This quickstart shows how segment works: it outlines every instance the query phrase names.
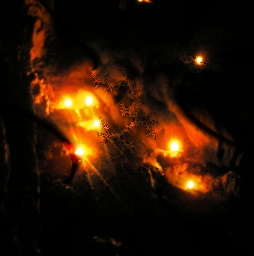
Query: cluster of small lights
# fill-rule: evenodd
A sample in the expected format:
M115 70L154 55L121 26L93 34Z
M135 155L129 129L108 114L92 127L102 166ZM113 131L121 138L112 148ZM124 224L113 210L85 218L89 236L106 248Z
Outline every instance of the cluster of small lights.
M168 146L168 150L159 150L159 152L164 152L164 157L170 157L171 160L176 159L173 161L180 161L181 153L183 150L182 142L181 141L177 139L172 139L174 140L170 140ZM202 191L203 186L201 184L200 186L196 184L196 178L194 177L188 177L186 176L182 182L181 180L181 184L180 187L187 191ZM199 181L198 183L200 183Z
M82 118L81 113L83 108L86 108L89 112L90 111L88 116L90 116L91 117L87 120L79 121L76 126L83 127L86 131L100 128L101 124L100 120L95 118L94 117L93 107L97 108L97 102L94 96L92 95L87 94L87 92L84 92L85 95L80 98L78 96L74 98L74 97L67 96L63 97L58 106L59 109L71 109L75 111L80 118ZM74 154L79 157L90 155L90 149L86 149L86 151L84 147L79 145L74 151ZM86 111L85 109L83 110Z
M64 101L64 106L69 108L70 107L74 106L73 105L73 100L70 98L66 98ZM84 101L87 106L89 106L93 105L94 101L92 97L91 96L87 96Z
M170 157L177 158L180 156L180 152L182 152L182 145L180 141L178 140L171 140L169 144L168 152L170 156ZM196 185L194 181L192 180L187 180L187 181L184 186L186 190L191 190L196 189ZM94 98L89 95L84 98L84 104L89 107L94 105ZM64 99L64 106L67 108L73 108L74 106L73 100L69 97ZM84 147L78 146L74 152L77 156L84 156L86 153L84 149ZM199 66L203 65L204 61L202 56L200 55L195 58L195 63ZM96 120L92 121L91 119L92 124L91 122L90 127L91 125L96 128L100 127L101 123L100 124L100 120ZM138 2L150 2L152 1L146 0L138 0ZM87 123L82 126L86 128Z
M192 180L188 180L186 184L186 188L187 190L191 190L195 189L196 186L194 181ZM195 63L199 66L203 65L204 61L202 56L201 55L197 55L199 56L196 56L195 61ZM179 149L179 147L177 143L175 142L174 141L171 145L171 151L178 151Z

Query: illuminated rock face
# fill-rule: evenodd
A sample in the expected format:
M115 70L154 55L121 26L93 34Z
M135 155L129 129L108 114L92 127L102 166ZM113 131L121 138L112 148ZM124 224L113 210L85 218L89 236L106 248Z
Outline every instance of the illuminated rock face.
M59 47L47 44L42 53L39 48L39 38L36 42L37 29L34 33L34 46L31 52L35 55L44 54L44 69L40 72L45 78L46 85L50 112L49 117L57 123L72 123L73 129L71 136L75 137L75 142L85 143L86 131L99 132L99 136L113 147L120 149L120 153L133 152L135 147L138 158L143 160L136 164L142 164L147 161L154 167L164 168L164 163L168 167L164 170L169 183L185 188L185 184L191 174L195 176L200 180L200 175L207 175L206 180L210 185L203 186L202 191L208 192L213 186L213 174L208 175L206 162L213 163L216 168L222 166L228 167L229 162L240 162L238 156L231 161L234 149L219 145L217 141L194 125L186 117L175 96L179 83L188 71L198 75L193 75L186 85L188 92L199 90L195 83L199 78L203 81L198 72L214 68L213 64L208 62L209 58L214 56L211 46L211 40L220 32L215 29L210 37L207 31L196 33L193 37L198 37L203 43L199 45L191 44L191 35L190 42L184 47L178 46L179 36L171 26L169 15L163 21L159 19L164 12L163 7L157 8L152 5L135 5L131 11L135 14L129 24L125 24L128 29L125 36L119 34L119 40L124 44L125 52L114 46L120 41L109 43L101 27L97 27L99 21L95 21L93 33L97 30L97 35L93 37L88 32L88 28L79 26L81 20L85 24L89 16L79 16L81 9L77 11L78 6L71 4L70 5L79 15L72 19L68 16L69 10L65 4L61 5L56 1L56 11L66 13L66 19L73 29L77 29L84 34L88 33L92 38L87 38L95 47L100 60L100 64L97 69L92 71L93 58L82 53L82 48L78 43L76 37L70 38L66 41L64 35L68 35L68 30L54 33L49 25L44 27L44 37L38 37L45 41L46 35L54 35L58 40ZM216 130L215 116L205 112L200 105L194 112L200 119L210 127ZM155 24L154 19L161 24L168 24L168 33L173 37L167 37ZM110 122L99 127L93 123L99 117ZM185 19L186 11L183 12L171 19ZM97 2L95 4L99 14L105 6ZM47 60L50 52L56 52L54 61ZM197 22L199 18L193 16L193 28L199 28ZM181 144L167 145L174 138L178 139ZM150 151L157 152L153 158L148 155ZM226 152L218 158L217 150ZM80 95L86 93L80 105ZM65 95L71 95L71 99L64 99ZM56 104L62 100L64 107ZM221 176L230 170L225 168ZM66 53L65 47L73 50ZM113 158L118 160L119 152ZM161 40L157 40L155 36L161 36ZM100 34L100 47L97 40ZM141 126L145 127L147 133L142 130ZM131 8L127 3L126 11ZM52 67L52 73L46 73ZM111 12L118 12L113 7ZM88 4L83 2L80 7ZM85 7L83 12L89 12ZM143 104L146 97L148 102ZM108 23L112 22L112 15ZM125 27L120 30L125 31ZM156 137L156 141L151 140Z
M3 74L7 81L17 80L17 84L25 86L27 95L21 99L16 94L16 99L24 104L28 103L28 86L30 82L36 112L39 116L47 118L59 125L73 141L73 153L81 157L88 170L79 170L74 183L84 174L92 175L88 187L94 185L97 193L103 187L107 187L107 191L119 192L121 197L130 201L134 210L144 207L144 215L150 212L151 200L151 188L157 188L161 177L165 177L163 187L172 186L179 188L179 199L169 188L169 197L166 192L162 198L173 198L182 202L183 209L201 212L208 212L220 201L226 200L228 196L237 192L237 177L233 172L240 162L240 153L206 133L188 119L175 98L176 91L186 72L194 72L185 84L186 102L196 116L211 128L227 135L231 132L234 138L239 139L242 135L238 135L233 112L237 112L238 106L244 101L246 109L252 109L252 90L245 88L243 100L238 97L243 91L235 84L242 85L252 73L243 68L240 73L238 68L219 68L214 60L234 60L235 52L231 54L225 37L220 33L227 28L205 31L201 30L192 36L192 32L201 25L200 14L192 18L193 12L189 10L177 13L174 8L167 9L150 4L135 6L129 13L130 1L122 1L120 16L115 4L112 13L105 0L100 6L99 1L83 1L80 6L77 2L55 1L55 10L57 14L65 16L68 24L80 35L83 41L88 40L99 56L100 63L92 73L93 61L72 36L68 36L67 27L56 21L55 33L50 16L42 8L35 14L31 9L30 14L37 19L29 34L33 35L29 56L32 76L22 84L16 76ZM19 170L20 166L28 171L27 176L32 175L23 183L34 191L38 190L38 175L36 171L36 159L33 148L34 138L33 127L21 121L20 131L25 134L23 140L16 144L22 154L14 153L14 159L24 159L27 152L32 156L26 164L18 166L13 159L11 164ZM65 175L66 155L62 156L62 147L55 151L51 149L47 153L52 162L57 159L51 175L60 179ZM7 122L11 146L15 145L19 139L19 133L15 131L15 121L5 116L5 125ZM251 128L245 119L241 128L245 141L250 140ZM191 17L185 19L187 28L193 22L193 29L179 29L178 21L188 13ZM92 214L89 218L85 215L91 210L88 206L82 219L92 220L96 224L98 214ZM38 200L32 197L31 201L27 201L36 213ZM127 168L131 169L137 166L141 168L125 176ZM113 239L100 239L96 237L98 241L109 241L113 244L119 244ZM60 190L66 194L67 188L71 191L75 186L70 185ZM38 3L34 1L26 1L34 7L38 8ZM17 91L14 85L14 91L8 87L10 97ZM15 181L22 180L18 173L13 175ZM18 47L6 48L9 51L17 52ZM96 8L96 19L93 12L89 12L89 8ZM28 237L31 248L35 250L31 237ZM72 96L67 102L63 100L67 94ZM148 201L147 206L140 207L141 203ZM112 177L121 182L122 189ZM129 192L125 192L126 183L130 188ZM249 122L252 118L251 113L246 118ZM221 48L224 56L217 55ZM239 89L232 93L231 87ZM119 50L119 45L128 51ZM161 168L160 172L155 172L155 168ZM194 59L199 55L204 59ZM132 15L124 18L127 12ZM101 146L102 141L107 144Z
M77 123L83 120L82 119L75 111L76 110L66 109L61 109L57 110L53 111L55 112L50 113L48 117L50 120L54 120L54 122L60 123L64 124L63 123L67 124L68 123Z

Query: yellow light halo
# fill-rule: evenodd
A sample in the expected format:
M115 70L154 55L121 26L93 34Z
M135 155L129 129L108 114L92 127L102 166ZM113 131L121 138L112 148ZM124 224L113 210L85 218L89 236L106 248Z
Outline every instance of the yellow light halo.
M72 101L70 98L66 98L68 99L65 99L64 104L66 107L71 107L73 102Z
M98 119L93 122L94 127L99 127L100 125L100 121Z
M190 179L187 183L187 188L189 189L193 189L195 187L195 183L191 180Z
M174 141L170 143L170 150L174 152L180 151L179 150L179 144L175 141Z
M79 156L81 156L85 154L85 150L81 147L77 147L76 151L75 149L75 154Z
M85 102L87 106L89 106L93 104L93 98L91 96L87 96L85 99Z
M203 57L200 55L199 55L195 58L195 62L199 65L202 65L203 63Z
M180 151L182 146L181 147L181 143L180 141L176 139L172 139L171 141L170 139L168 146L169 144L169 150L174 153L176 153Z

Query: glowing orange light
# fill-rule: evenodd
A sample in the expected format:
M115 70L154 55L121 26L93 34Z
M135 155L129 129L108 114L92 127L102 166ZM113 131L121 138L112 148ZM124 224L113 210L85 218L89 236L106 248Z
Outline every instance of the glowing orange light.
M188 189L193 189L195 185L193 181L188 181L187 186Z
M178 143L174 141L174 143L173 141L170 145L170 150L174 152L178 151L179 149L179 144Z
M93 101L93 98L91 96L87 96L85 100L86 105L88 106L92 105Z
M195 62L199 65L201 65L203 61L203 60L202 56L197 56L195 60Z
M75 152L75 154L81 156L85 154L85 152L83 148L79 147L78 147Z
M95 127L99 127L100 125L100 121L99 120L95 120L93 124Z
M72 100L70 99L66 99L64 103L65 106L67 107L71 107L72 105Z

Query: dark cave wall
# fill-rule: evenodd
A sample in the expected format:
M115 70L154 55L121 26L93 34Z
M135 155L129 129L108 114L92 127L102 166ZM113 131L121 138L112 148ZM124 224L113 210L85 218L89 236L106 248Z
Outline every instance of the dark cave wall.
M33 106L30 93L30 84L34 78L33 73L29 74L29 63L30 57L29 53L31 46L31 37L33 30L34 19L27 15L27 6L25 1L15 1L15 3L6 1L1 2L0 10L1 38L0 42L1 84L1 90L0 97L1 105L0 118L1 122L0 137L1 164L0 174L2 179L0 184L1 196L1 220L5 225L4 229L1 229L3 240L0 250L0 255L36 255L40 254L38 247L39 215L39 178L35 148L36 137L35 136L35 124L28 119L25 118L22 112L33 112Z

